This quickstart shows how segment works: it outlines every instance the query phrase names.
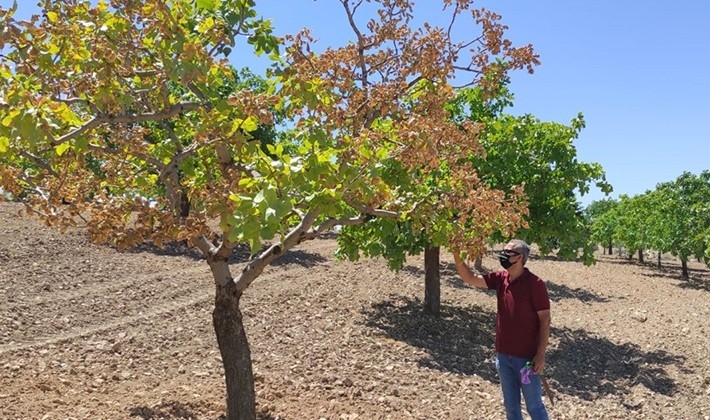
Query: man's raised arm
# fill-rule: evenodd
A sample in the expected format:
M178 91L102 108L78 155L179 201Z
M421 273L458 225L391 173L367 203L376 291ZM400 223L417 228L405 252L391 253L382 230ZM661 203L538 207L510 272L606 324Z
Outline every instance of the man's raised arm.
M453 254L455 265L460 276L465 283L474 286L482 288L488 288L487 284L484 278L480 275L473 273L466 263L462 259L458 250L453 250Z

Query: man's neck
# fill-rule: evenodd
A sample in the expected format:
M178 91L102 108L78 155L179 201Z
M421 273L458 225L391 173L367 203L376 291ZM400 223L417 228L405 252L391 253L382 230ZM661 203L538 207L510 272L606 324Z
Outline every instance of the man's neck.
M524 267L515 265L517 266L511 267L508 269L509 277L509 281L512 281L511 282L515 280L522 275L524 271Z

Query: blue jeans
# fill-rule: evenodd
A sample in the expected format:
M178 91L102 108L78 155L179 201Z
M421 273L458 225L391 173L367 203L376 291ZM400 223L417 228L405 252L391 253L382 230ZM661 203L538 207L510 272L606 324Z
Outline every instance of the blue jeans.
M537 374L529 376L530 384L522 384L520 370L526 365L527 359L521 358L500 353L496 353L496 367L498 371L500 379L507 419L510 420L522 420L521 403L521 391L524 398L527 410L533 420L548 420L549 418L542 401L542 385L540 377Z

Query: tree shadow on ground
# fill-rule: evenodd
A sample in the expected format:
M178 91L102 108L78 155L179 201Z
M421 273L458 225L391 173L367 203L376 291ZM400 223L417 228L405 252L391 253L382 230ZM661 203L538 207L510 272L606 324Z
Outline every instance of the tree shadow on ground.
M188 245L185 241L172 241L165 244L161 247L149 242L145 242L124 250L123 252L135 254L144 253L148 253L160 256L177 257L182 257L194 260L204 260L203 254L197 249Z
M690 274L688 279L684 279L680 274L676 275L672 275L660 273L641 273L642 276L650 278L659 278L672 279L680 281L676 286L683 289L690 289L710 292L710 277L701 272L699 275Z
M559 338L559 344L556 348L548 350L546 361L547 373L556 383L557 390L565 394L574 395L585 400L592 401L604 395L620 395L628 393L633 386L640 384L655 393L671 396L677 392L678 386L666 371L664 366L673 365L687 373L692 373L683 366L686 360L685 356L671 354L661 350L646 353L637 345L630 343L616 344L602 337L594 336L583 330L572 330L565 328L552 328L552 335Z
M692 277L690 279L679 284L678 287L685 289L701 290L703 291L710 292L710 278L706 277L705 279L700 279Z
M152 407L142 406L129 409L129 417L137 417L144 420L195 420L205 418L201 415L196 413L197 409L190 404L185 404L175 401L171 401L158 404ZM276 420L276 418L266 409L258 410L256 420ZM215 420L226 420L226 415L223 414L218 416Z
M173 241L166 243L161 247L149 242L145 242L122 251L135 254L144 253L148 253L160 256L188 258L197 261L206 259L201 251L195 247L190 246L184 241ZM249 261L249 247L245 244L237 244L229 258L229 264Z
M145 252L160 256L179 257L185 257L197 261L205 259L203 255L198 249L189 246L183 241L181 242L168 242L162 248L147 242L126 250L123 252L136 253L140 253ZM315 253L310 253L297 249L292 249L287 251L274 260L270 265L279 266L293 264L297 264L306 267L311 267L327 261L327 258ZM238 264L247 262L251 259L249 246L243 244L238 244L234 249L228 260L229 264ZM266 251L271 244L265 244L259 252Z
M425 272L422 267L416 267L412 265L405 265L401 270L401 271L416 277L420 277L424 278Z
M406 297L396 297L390 300L378 302L363 311L366 326L380 331L394 339L424 350L429 356L419 361L419 365L427 368L467 375L476 375L491 382L498 383L497 373L494 366L494 336L495 314L476 306L465 307L443 306L441 318L423 314L423 301ZM672 365L687 373L693 372L683 366L687 357L660 351L645 352L637 345L630 343L617 344L603 337L594 336L583 330L572 330L565 328L553 328L552 335L559 339L559 346L548 350L546 374L550 377L557 392L578 397L590 401L605 395L620 395L628 393L633 386L640 384L655 393L671 396L677 392L678 386L666 371L665 366Z
M688 268L689 278L686 279L682 277L682 270L680 262L674 261L664 261L662 266L658 267L657 262L653 261L640 262L636 259L630 260L626 259L606 258L603 262L612 264L631 265L647 270L639 273L641 276L652 278L663 278L681 281L677 286L684 289L690 289L706 291L710 291L710 269L702 268Z
M296 249L292 249L281 255L270 264L274 266L282 266L292 264L296 264L305 267L312 267L328 261L328 259L317 253L311 253Z
M427 315L423 313L423 304L422 300L405 297L398 297L393 299L379 302L363 310L366 326L380 331L394 339L424 350L429 356L418 361L420 366L432 369L469 375L475 374L490 382L497 382L497 376L492 357L492 351L494 339L495 314L476 306L460 307L441 305L441 317Z
M623 257L608 257L603 259L597 258L597 262L600 262L621 265L631 265L644 266L645 264L640 263L635 259L630 259Z
M549 281L545 281L548 289L550 300L554 302L558 302L564 299L572 299L580 301L584 303L602 303L609 302L610 298L579 288L569 288L568 286L554 283Z
M194 412L194 408L189 405L191 404L185 404L175 401L171 401L158 404L152 407L142 406L129 409L129 417L137 417L145 420L170 419L175 419L196 420L200 417Z

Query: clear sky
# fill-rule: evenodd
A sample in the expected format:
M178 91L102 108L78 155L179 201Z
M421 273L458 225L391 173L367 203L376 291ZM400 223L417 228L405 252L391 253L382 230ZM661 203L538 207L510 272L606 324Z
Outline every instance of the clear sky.
M710 138L708 127L710 120L710 53L710 0L680 0L673 2L654 0L506 0L488 0L476 3L501 14L503 23L509 26L508 37L516 44L532 43L543 62L532 75L522 71L513 74L510 88L515 96L514 107L507 111L516 114L530 113L542 120L568 123L579 112L583 113L587 124L576 144L580 161L600 163L606 171L607 179L614 187L612 199L621 194L636 195L655 188L657 183L675 180L683 171L697 173L710 168ZM292 33L308 26L321 45L340 45L353 37L338 0L257 0L257 9L262 16L272 19L277 34ZM418 0L416 13L433 23L440 22L442 1L438 0ZM249 56L241 55L237 49L232 60L236 67L248 66L257 72L263 68ZM19 0L21 17L37 10L33 0ZM594 189L579 200L585 205L604 196L600 191ZM4 8L12 4L11 0L0 0Z

